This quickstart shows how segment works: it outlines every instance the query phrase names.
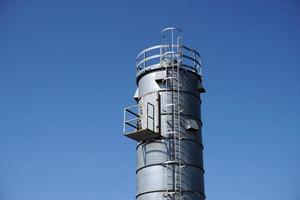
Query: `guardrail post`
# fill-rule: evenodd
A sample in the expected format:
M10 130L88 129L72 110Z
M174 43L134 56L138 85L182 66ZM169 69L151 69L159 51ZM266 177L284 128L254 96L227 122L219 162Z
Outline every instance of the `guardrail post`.
M160 65L162 62L162 46L160 46Z
M148 112L149 108L149 102L147 102L147 115L146 119L147 118L146 123L146 127L148 130L148 126L149 114L149 110Z
M126 131L126 123L125 125L126 117L126 108L124 108L123 121L123 131L124 135Z
M193 51L194 65L195 70L197 71L198 69L197 70L197 66L196 63L197 65L196 61L197 57L196 59L196 55L195 51Z
M146 59L146 52L144 52L143 57L144 60ZM144 69L143 67L144 70L146 67L146 61L144 61Z
M155 119L154 121L155 115L154 116L155 112L155 109L153 104L152 107L152 111L153 109L152 114L153 119L152 117L153 122L152 125L153 127L152 126L153 129L151 130L155 131Z

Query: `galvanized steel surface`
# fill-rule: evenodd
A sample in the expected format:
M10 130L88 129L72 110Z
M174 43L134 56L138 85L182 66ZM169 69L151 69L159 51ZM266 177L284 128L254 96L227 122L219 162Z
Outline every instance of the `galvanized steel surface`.
M137 169L136 173L137 179L137 200L201 200L205 199L204 188L204 179L203 158L202 153L203 149L201 127L202 127L200 106L201 104L200 93L204 91L202 86L201 71L201 61L199 53L194 50L178 44L169 45L164 44L152 47L141 52L137 58L137 90L134 97L138 105L138 116L148 116L146 105L149 103L154 105L154 118L153 122L155 126L153 131L158 133L162 136L137 143ZM162 60L163 48L171 49L178 51L184 59L180 60ZM180 119L179 123L180 129L179 139L175 137L169 137L174 129L174 111L180 113ZM148 125L145 117L141 117L138 125L140 129L147 129ZM163 84L170 73L175 81L170 81L169 84ZM176 188L176 182L180 181L180 185L179 196ZM178 98L179 105L174 109L174 99ZM174 89L177 88L178 95L174 97ZM177 179L178 173L180 173L180 179ZM175 149L179 148L179 153Z
M169 99L170 91L166 91L165 88L161 88L161 83L156 78L158 74L164 72L162 67L160 71L154 70L146 73L139 79L138 86L139 99L138 103L141 107L145 102L151 102L157 106L157 113L163 113L162 110L165 109L163 115L154 117L160 125L160 133L164 138L142 142L137 147L137 200L153 200L180 199L173 195L166 195L164 191L170 191L174 190L174 167L177 163L172 163L166 166L166 162L173 159L174 148L172 139L168 139L165 130L171 129L173 123L168 123L171 119L171 115L172 111L167 108L163 108L162 101L157 102L158 96L162 99L164 98ZM202 124L201 120L200 107L201 103L199 90L197 87L201 78L197 73L181 69L181 77L183 84L181 91L181 107L183 110L181 114L181 132L182 130L181 153L185 164L181 171L182 177L182 185L184 189L183 193L186 200L200 200L205 199L204 190L204 174L202 153L203 149L202 141L201 128ZM195 129L188 129L189 122L196 123ZM158 106L160 109L158 112Z

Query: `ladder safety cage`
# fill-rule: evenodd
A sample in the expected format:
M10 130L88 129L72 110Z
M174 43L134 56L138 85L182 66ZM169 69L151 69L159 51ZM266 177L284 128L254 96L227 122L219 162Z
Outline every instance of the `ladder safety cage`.
M181 127L181 113L183 110L181 107L181 90L183 82L181 79L181 74L180 69L191 70L194 72L198 73L198 63L195 57L196 54L190 49L185 49L191 54L184 56L184 46L182 45L182 30L175 28L167 28L162 31L162 36L163 42L162 48L161 61L166 61L167 63L162 65L163 69L166 73L163 82L165 89L162 104L164 108L170 107L172 109L169 110L171 115L170 119L166 119L166 123L173 124L168 130L164 125L164 132L169 140L173 150L169 156L169 159L165 163L164 173L168 173L163 177L167 176L163 184L170 183L170 177L173 181L171 183L172 189L167 186L164 195L165 197L172 196L174 200L181 200L185 199L185 186L182 180L182 169L185 163L185 154L181 147L182 132ZM168 171L172 168L172 175ZM189 63L183 59L191 60ZM171 38L167 37L168 31Z

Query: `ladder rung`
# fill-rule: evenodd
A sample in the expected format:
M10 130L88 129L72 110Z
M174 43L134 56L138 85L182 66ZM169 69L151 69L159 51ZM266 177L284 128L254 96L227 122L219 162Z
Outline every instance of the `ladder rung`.
M178 132L176 131L169 131L165 133L168 135L169 134L176 134Z
M177 162L174 160L170 161L167 161L163 164L171 164Z
M165 80L173 79L182 83L183 83L183 80L177 77L173 76L168 76L162 79Z
M169 76L162 79L165 80L174 79L174 77L173 76Z
M175 106L177 104L171 103L167 104L165 104L164 107Z
M175 192L174 191L170 192L168 191L166 192L167 194L165 195L175 194Z

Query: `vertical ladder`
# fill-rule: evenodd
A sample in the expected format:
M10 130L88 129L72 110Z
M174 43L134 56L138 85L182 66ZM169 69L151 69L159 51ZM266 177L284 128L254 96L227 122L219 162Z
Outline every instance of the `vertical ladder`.
M168 65L167 61L169 58L169 49L167 46L162 49L161 50L161 59L163 62L167 62L162 65L163 68L162 73L164 74L163 83L164 93L162 101L162 105L163 111L165 115L164 133L166 134L166 139L169 140L173 138L174 131L172 126L171 131L168 127L167 123L169 120L169 116L168 115L171 107L173 111L174 104L172 100L172 93L171 96L171 101L170 103L169 92L172 85L172 74L171 76L172 71ZM174 187L173 183L174 171L173 172L174 158L175 158L174 153L169 151L168 159L165 163L164 170L165 170L164 177L164 184L166 188L164 195L168 200L171 199L173 200L172 195L175 193L171 190L170 192L168 189ZM167 150L173 149L174 147L174 143L167 142ZM163 43L164 45L168 45L164 37L163 39ZM173 117L171 122L172 124L173 122Z
M182 112L181 107L180 96L182 85L182 81L180 77L180 67L182 59L181 48L181 37L176 38L176 44L174 44L174 30L172 30L171 40L171 44L163 49L161 53L162 60L167 60L170 62L163 65L163 71L165 71L165 77L163 80L163 84L165 89L165 93L163 101L163 109L167 112L171 110L171 119L172 125L171 130L167 130L167 126L165 123L164 128L165 133L168 139L172 141L168 143L173 150L169 156L169 160L165 163L165 168L168 173L164 175L168 178L164 182L167 188L165 192L164 196L168 198L172 195L174 200L182 200L184 197L182 185L182 170L181 170L184 165L184 159L182 158L181 143L182 136L181 135L181 118L180 113ZM171 183L173 191L168 190ZM172 173L170 175L170 169L173 169ZM166 119L168 118L168 115L165 115ZM163 45L167 45L164 41ZM172 181L170 183L170 178Z
M180 97L182 85L182 81L180 75L181 54L180 49L180 42L181 37L177 38L176 52L177 53L172 55L172 61L173 83L173 89L172 87L173 98L172 100L174 104L173 111L174 140L175 162L175 194L179 200L183 199L182 174L183 161L181 147L181 141L182 137L181 128L181 102ZM176 60L176 63L174 63L174 60ZM173 49L172 47L172 51L174 51Z

